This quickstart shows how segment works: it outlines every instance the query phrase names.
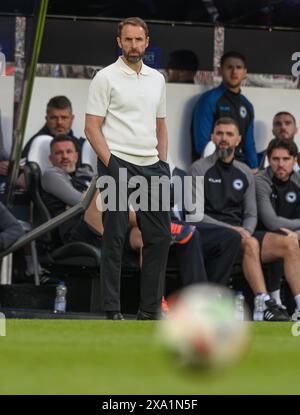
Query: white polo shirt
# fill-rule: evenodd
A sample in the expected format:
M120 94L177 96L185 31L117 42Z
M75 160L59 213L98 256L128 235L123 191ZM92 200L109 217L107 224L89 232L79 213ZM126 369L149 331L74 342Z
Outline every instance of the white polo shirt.
M137 165L151 165L158 161L156 126L156 118L166 118L166 90L164 76L157 71L143 64L139 75L126 64L120 56L117 61L97 73L90 85L86 113L97 116L106 117L102 126L102 131L111 152L122 159Z

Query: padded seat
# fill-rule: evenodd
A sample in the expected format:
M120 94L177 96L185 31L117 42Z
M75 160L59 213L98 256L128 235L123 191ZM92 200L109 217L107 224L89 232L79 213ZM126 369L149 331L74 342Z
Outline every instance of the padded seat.
M71 266L91 267L96 268L100 267L101 254L101 250L89 244L82 242L73 242L65 245L54 250L51 256L53 260L56 265Z

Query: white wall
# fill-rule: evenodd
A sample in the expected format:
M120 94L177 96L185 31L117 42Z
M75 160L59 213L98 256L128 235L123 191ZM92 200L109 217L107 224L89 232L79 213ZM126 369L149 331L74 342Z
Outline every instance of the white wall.
M191 164L192 147L191 134L191 127L193 110L200 93L204 92L205 88L198 85L186 84L179 84L171 83L167 85L167 122L169 141L169 155L176 166L186 168Z
M8 76L10 77L0 77L0 136L3 140L4 149L8 155L10 154L12 138L13 118L14 93L14 77Z
M254 106L255 114L255 137L257 152L261 152L266 148L269 141L273 138L272 131L272 120L274 115L278 112L283 110L290 112L295 116L298 125L300 125L300 109L299 105L300 101L300 89L276 89L252 87L245 87L243 90L244 95L251 101ZM300 137L298 132L295 140L300 149Z
M175 164L183 168L187 168L191 161L191 140L190 133L192 113L196 101L200 93L205 90L203 86L186 84L167 84L167 121L169 137L169 153ZM35 78L35 80L25 137L25 142L43 126L45 118L45 111L46 105L50 98L56 95L65 95L72 101L75 118L73 126L75 135L84 137L84 116L88 90L89 80L76 79L46 78ZM292 112L300 124L300 90L244 87L243 92L255 107L255 134L257 150L259 152L265 149L268 142L272 137L272 117L277 111L286 110ZM12 134L11 127L13 104L13 77L8 77L0 78L0 108L2 115L2 129L6 143L4 147L9 148ZM300 138L299 133L295 140L300 148Z

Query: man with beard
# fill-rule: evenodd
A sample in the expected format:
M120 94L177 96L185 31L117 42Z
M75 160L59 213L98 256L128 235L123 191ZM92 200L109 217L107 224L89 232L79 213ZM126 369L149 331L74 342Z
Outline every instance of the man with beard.
M295 135L297 134L298 130L295 117L290 113L286 111L280 111L274 116L273 121L273 127L272 131L275 139L276 138L284 140L294 141ZM262 155L262 157L260 165L260 169L263 169L269 166L269 163L267 155L267 150L265 150ZM299 153L296 163L295 161L294 170L299 171L300 161Z
M270 262L269 252L273 250L272 238L273 234L266 232L255 232L257 217L254 176L248 166L243 163L234 160L235 149L239 144L241 139L236 121L230 118L220 118L215 124L211 138L216 146L216 150L214 154L208 157L194 162L189 172L190 176L204 176L204 215L202 221L232 229L239 233L241 238L242 265L244 274L255 296L263 296L264 308L264 319L268 321L285 321L290 320L284 309L277 305L275 300L271 298L267 292L262 269L261 262ZM282 249L280 257L286 261L293 260L287 249ZM294 283L295 276L291 273L286 278ZM193 199L197 200L195 196L196 188L193 188Z
M298 130L295 117L289 112L285 111L279 111L273 118L273 128L272 130L274 137L282 140L286 140L290 142L293 142ZM268 288L271 296L276 300L277 304L281 304L281 300L280 291L282 276L284 275L284 271L281 262L274 262L269 264L266 270L265 274ZM267 156L267 150L265 150L262 155L260 166L260 170L266 169L269 165L269 160ZM297 159L295 162L294 167L294 171L300 171L300 155L299 153Z
M47 104L45 120L47 121L44 126L32 137L29 140L26 144L22 152L22 158L27 159L31 146L36 137L43 135L50 135L54 137L60 134L65 134L75 139L74 142L79 152L79 157L84 140L81 136L80 138L75 137L72 129L72 125L75 117L73 113L71 101L65 96L53 96Z
M63 212L70 207L75 205L81 202L88 187L92 179L93 174L88 167L77 167L78 155L76 144L76 139L65 134L60 134L55 136L50 144L50 151L49 160L52 165L46 169L41 178L42 192L41 191L42 198L53 218ZM55 242L59 244L75 241L75 240L89 243L100 247L99 236L93 227L89 226L82 218L75 217L61 224L58 228L59 239ZM100 216L99 218L99 228L100 226Z
M294 172L294 166L297 160L298 148L293 140L281 139L274 138L269 144L267 150L267 155L270 165L256 177L256 187L259 224L262 229L274 232L272 249L268 253L269 257L274 260L278 259L278 253L283 250L284 245L288 245L293 260L284 262L284 274L288 282L295 299L296 309L292 319L295 320L300 320L300 255L299 247L300 227L300 172ZM274 249L275 242L277 249ZM289 275L294 275L293 279Z
M120 310L120 281L122 252L128 223L128 197L135 190L130 188L123 198L119 197L120 175L125 171L127 176L123 184L132 178L142 177L148 186L139 186L149 204L151 196L158 191L158 180L150 180L170 175L169 165L166 161L168 140L165 120L166 114L166 99L164 78L159 72L145 65L142 60L145 50L149 44L148 27L142 19L135 17L125 19L119 23L117 41L118 45L122 50L122 54L116 62L99 71L91 82L87 104L85 133L99 158L98 169L100 176L110 176L116 185L116 191L110 194L116 200L116 209L106 210L103 215L104 231L102 242L101 278L102 305L107 314L107 319L124 320ZM157 312L160 308L163 292L168 253L171 238L170 231L170 213L162 207L160 198L157 209L136 209L137 225L141 230L143 241L143 260L141 272L141 286L140 305L137 318L141 320L157 318Z

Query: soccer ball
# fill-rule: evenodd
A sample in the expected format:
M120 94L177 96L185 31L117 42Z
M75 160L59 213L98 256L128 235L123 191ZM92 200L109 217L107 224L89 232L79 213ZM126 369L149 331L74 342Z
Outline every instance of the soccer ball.
M184 289L170 301L167 320L160 322L159 330L160 336L165 345L172 351L183 364L190 366L209 369L217 369L222 368L241 358L247 349L249 342L249 323L237 320L235 314L235 302L232 293L229 289L212 284L195 284Z

